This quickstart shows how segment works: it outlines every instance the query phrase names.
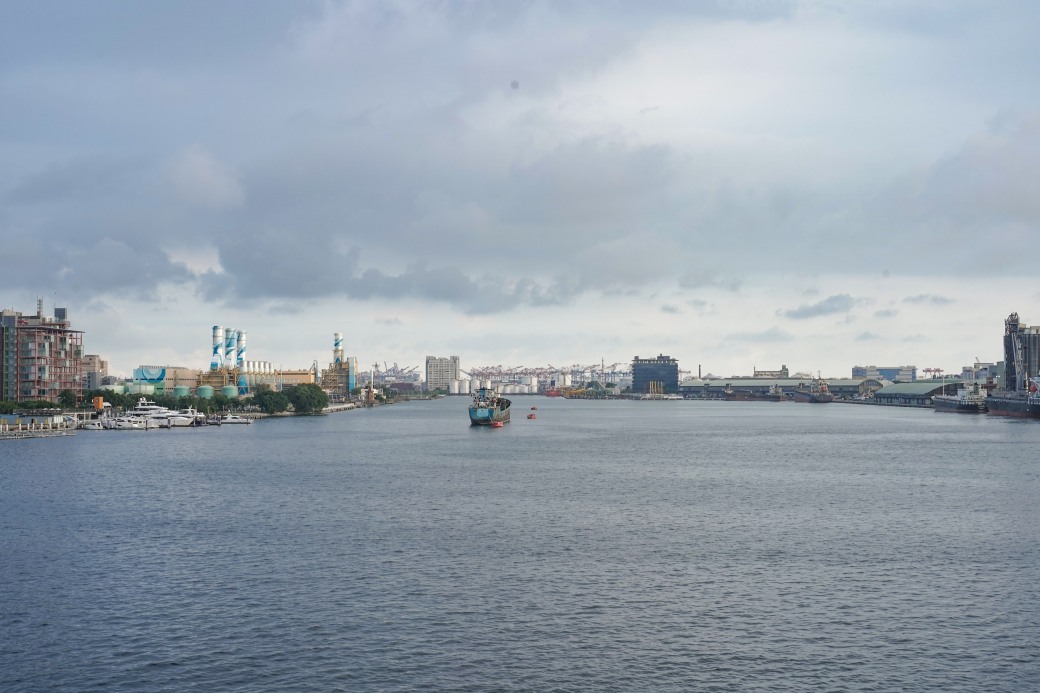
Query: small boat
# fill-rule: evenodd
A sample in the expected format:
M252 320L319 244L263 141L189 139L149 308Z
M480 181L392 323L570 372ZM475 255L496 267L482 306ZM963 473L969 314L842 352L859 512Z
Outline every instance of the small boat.
M537 406L532 406L531 409L533 411L538 409Z
M102 421L98 420L90 420L82 423L79 427L80 430L105 430L105 426L103 425Z
M527 415L528 420L529 419L536 419L536 414L532 413L531 413Z
M500 428L504 427L504 422L502 421L495 421L490 424L492 428Z
M234 414L229 413L221 417L221 424L251 424L252 420L246 417L239 416Z

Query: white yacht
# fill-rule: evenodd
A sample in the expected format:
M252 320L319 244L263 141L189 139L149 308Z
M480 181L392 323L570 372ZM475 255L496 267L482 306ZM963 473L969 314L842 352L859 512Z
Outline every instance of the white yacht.
M137 405L127 411L125 415L134 417L163 419L169 416L178 413L165 407L158 405L142 396L138 401Z
M105 428L109 430L144 430L150 427L148 420L141 417L127 416L116 416L107 418L102 422Z

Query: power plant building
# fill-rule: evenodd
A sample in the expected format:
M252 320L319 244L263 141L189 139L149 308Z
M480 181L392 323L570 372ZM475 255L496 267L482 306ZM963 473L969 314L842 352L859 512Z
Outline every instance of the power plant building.
M345 357L343 342L343 334L338 332L333 334L333 359L329 366L321 372L320 381L320 387L335 399L346 401L350 399L353 391L357 386L357 357Z
M655 358L643 359L636 355L632 362L632 393L637 394L650 394L654 395L669 394L679 394L679 372L677 360L665 355L660 355Z
M456 356L451 356L447 358L431 356L426 356L426 386L428 391L432 392L436 390L447 392L451 391L451 384L457 382L460 378L460 358Z
M40 400L56 401L62 391L69 390L79 399L84 391L82 331L72 330L65 308L55 308L53 317L43 316L43 300L37 303L37 315L25 316L14 310L0 310L0 400L15 401Z

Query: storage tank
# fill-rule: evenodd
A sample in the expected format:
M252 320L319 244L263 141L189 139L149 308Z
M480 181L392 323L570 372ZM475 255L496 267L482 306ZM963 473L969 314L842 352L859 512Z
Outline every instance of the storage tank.
M197 388L197 396L204 399L211 399L214 395L214 387L207 385L202 385Z
M459 385L458 381L452 380L454 381L449 381L449 394L458 395L460 391Z
M459 390L460 394L464 394L468 395L471 394L471 381L468 379L463 379L459 381Z
M221 388L221 395L228 398L237 398L238 394L238 388L233 385L228 385Z
M102 386L102 389L109 391L115 394L124 394L126 391L126 386L123 384L111 384Z
M130 384L128 391L130 394L153 395L155 390L154 385L147 383L135 383Z
M186 397L190 395L190 387L182 385L178 385L173 387L173 396L178 397Z

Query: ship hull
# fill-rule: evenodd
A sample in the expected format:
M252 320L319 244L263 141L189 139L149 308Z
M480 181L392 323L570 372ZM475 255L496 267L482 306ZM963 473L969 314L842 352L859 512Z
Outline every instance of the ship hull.
M933 398L934 409L938 412L975 414L987 412L987 407L984 402L978 401L963 400L956 398L945 398L937 396Z
M791 394L793 401L807 403L832 403L834 398L832 394L827 393L796 391Z
M1040 400L1035 397L1022 397L991 395L987 399L988 413L994 415L1027 418L1040 419Z
M510 421L510 407L511 403L507 400L503 400L504 404L496 407L491 407L471 406L469 409L469 414L471 426L489 426L497 422L505 423Z

